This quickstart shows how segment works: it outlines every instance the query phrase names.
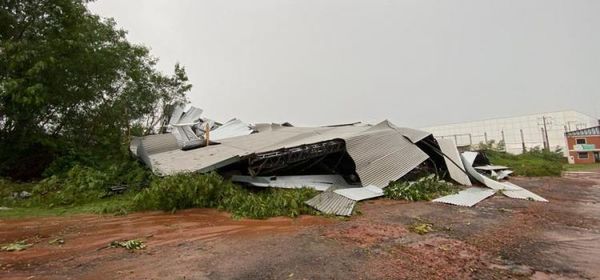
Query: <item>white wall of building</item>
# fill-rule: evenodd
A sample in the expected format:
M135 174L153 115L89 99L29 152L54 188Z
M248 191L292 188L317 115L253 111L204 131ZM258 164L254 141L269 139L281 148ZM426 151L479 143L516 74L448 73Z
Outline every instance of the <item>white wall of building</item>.
M455 140L456 144L460 146L480 143L485 142L486 136L488 141L494 140L497 143L504 139L507 152L517 154L522 152L521 129L523 132L524 143L527 149L538 147L543 148L544 144L542 129L544 117L546 120L546 125L548 133L548 140L551 150L560 147L566 153L567 149L564 133L568 131L590 127L598 125L598 119L576 111L570 110L564 111L544 113L521 116L451 124L421 128L423 130L431 132L437 137L441 137Z

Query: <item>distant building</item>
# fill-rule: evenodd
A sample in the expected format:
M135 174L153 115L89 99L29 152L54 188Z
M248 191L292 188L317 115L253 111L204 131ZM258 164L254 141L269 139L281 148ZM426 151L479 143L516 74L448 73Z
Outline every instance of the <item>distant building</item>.
M503 140L506 152L517 154L522 153L523 149L530 149L535 147L544 148L546 147L552 150L559 148L564 152L565 156L569 155L569 151L565 138L565 133L571 131L599 125L598 119L594 117L572 110L564 111L534 114L529 115L450 124L421 128L432 133L437 137L440 137L454 140L458 146L463 146L476 145L480 143L486 143L492 140L497 143Z
M600 126L593 127L572 131L565 133L568 145L569 158L569 163L575 163L580 164L600 162Z

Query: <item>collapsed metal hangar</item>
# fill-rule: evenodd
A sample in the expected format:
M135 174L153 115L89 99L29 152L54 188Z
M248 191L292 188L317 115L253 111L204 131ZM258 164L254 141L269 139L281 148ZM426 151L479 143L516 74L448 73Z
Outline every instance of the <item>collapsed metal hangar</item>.
M213 121L200 122L206 125L204 137L196 135L187 121L182 124L172 123L172 133L145 136L132 141L131 151L149 166L155 174L166 176L187 172L203 173L217 171L236 182L255 186L270 187L300 187L307 186L324 192L305 202L310 206L327 214L350 215L357 201L382 196L383 190L389 183L400 179L409 180L423 171L447 177L464 186L471 186L471 177L490 189L473 187L463 190L457 194L439 198L433 201L466 206L471 206L501 190L510 197L543 201L546 200L518 186L493 180L477 172L472 166L478 153L459 153L454 142L446 139L436 139L428 132L397 126L386 120L374 125L358 123L318 127L294 127L288 124L258 124L253 126L234 119L211 131L208 124L214 125ZM197 118L202 110L192 110Z

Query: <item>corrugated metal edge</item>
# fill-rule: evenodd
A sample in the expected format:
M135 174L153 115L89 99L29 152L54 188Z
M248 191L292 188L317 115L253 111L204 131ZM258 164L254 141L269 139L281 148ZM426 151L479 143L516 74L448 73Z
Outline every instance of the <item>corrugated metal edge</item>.
M336 193L329 191L321 193L307 201L305 203L310 206L326 214L332 214L342 216L351 216L351 215L356 203L356 201L350 199Z
M231 177L232 182L248 184L258 187L286 188L288 189L308 187L320 191L325 191L331 188L337 187L341 188L360 187L358 186L352 186L345 181L341 175L307 175L273 176L256 176L256 177L241 175L235 175Z
M359 134L345 139L346 143L346 150L356 165L356 173L358 174L363 185L373 185L384 189L391 181L395 181L402 177L429 158L427 154L397 131L385 127Z
M353 200L358 201L379 197L384 195L383 189L379 188L375 186L369 185L370 186L359 188L350 188L338 189L333 192L346 197Z
M503 190L502 193L506 196L511 198L528 200L532 200L542 202L549 202L546 199L530 191L512 183L508 182L504 182L504 183L513 187L517 189L513 190Z
M481 183L490 188L496 190L514 190L515 188L507 184L500 182L494 180L483 175L478 172L473 168L471 159L473 159L471 152L466 152L460 155L463 162L465 168L469 175Z
M434 202L443 203L461 206L471 207L496 193L496 190L486 188L473 187L463 190L458 193L442 197L432 200Z
M444 161L446 165L449 172L450 177L457 182L463 185L467 186L471 186L472 184L468 176L465 172L465 168L457 148L453 141L448 139L438 139L436 138L442 154L444 154Z

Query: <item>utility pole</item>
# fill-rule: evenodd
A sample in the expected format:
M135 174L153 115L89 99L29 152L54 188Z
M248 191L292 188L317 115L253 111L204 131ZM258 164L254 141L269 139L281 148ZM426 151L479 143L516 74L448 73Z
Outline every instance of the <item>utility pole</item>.
M542 116L541 120L541 124L540 121L539 117L538 119L538 125L542 126L542 135L544 144L544 148L547 150L549 150L550 145L549 144L549 140L547 130L547 126L552 124L552 122L551 117Z
M526 146L525 144L523 131L524 130L520 129L520 133L522 145L522 149L523 153L526 153Z
M547 150L548 150L547 145L545 134L544 128L542 126L541 128L541 132L543 144L544 149Z
M547 147L546 147L548 151L550 147L549 143L547 127L546 117L544 116L541 118L543 119L544 129L546 143Z
M504 132L502 129L501 132L502 142L504 146L504 151L506 152L507 150L505 138Z

